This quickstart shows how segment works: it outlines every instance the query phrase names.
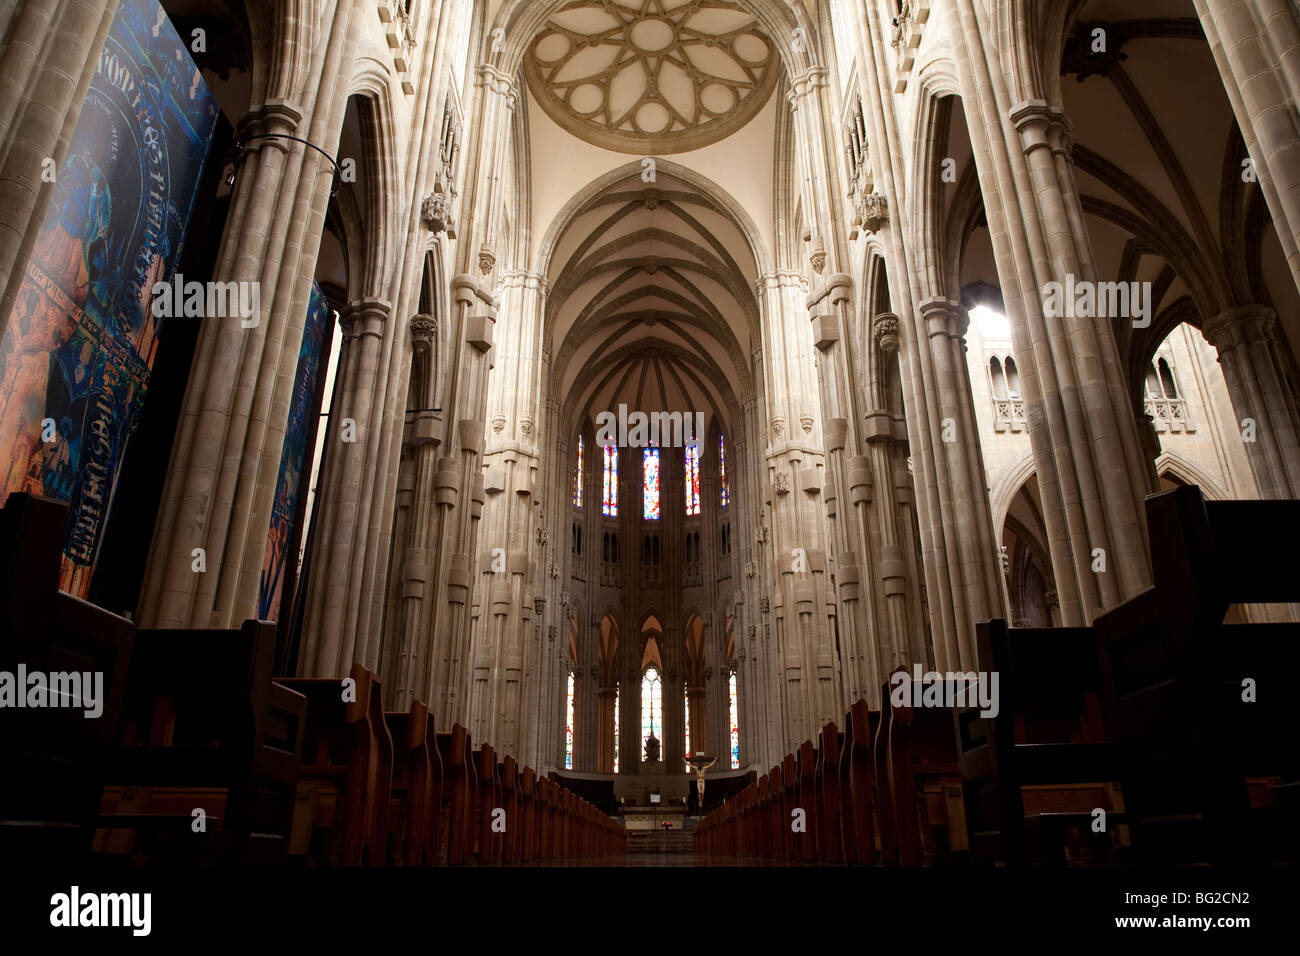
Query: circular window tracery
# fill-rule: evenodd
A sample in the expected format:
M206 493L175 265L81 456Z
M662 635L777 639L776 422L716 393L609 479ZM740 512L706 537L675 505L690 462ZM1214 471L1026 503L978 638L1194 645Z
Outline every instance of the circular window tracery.
M657 155L696 149L726 137L749 121L765 104L775 85L778 71L775 46L759 28L753 15L731 0L575 0L555 12L538 33L524 61L530 89L551 118L577 136L599 146L640 155Z

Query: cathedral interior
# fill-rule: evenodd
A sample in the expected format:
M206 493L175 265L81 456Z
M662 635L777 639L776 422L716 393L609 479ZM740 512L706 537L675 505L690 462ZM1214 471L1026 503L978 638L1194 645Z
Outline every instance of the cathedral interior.
M1295 863L1300 859L1300 574L1289 550L1300 523L1300 12L1292 0L134 0L17 0L0 10L0 673L0 845L137 866L236 859L285 866L424 866L588 861L907 866Z

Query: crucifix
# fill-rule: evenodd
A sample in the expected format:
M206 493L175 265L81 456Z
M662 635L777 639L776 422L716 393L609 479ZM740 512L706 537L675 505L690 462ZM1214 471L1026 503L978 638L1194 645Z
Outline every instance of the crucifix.
M686 762L697 774L697 798L699 807L702 811L705 788L705 772L718 761L718 757L707 758L703 751L697 751L694 756L688 757Z

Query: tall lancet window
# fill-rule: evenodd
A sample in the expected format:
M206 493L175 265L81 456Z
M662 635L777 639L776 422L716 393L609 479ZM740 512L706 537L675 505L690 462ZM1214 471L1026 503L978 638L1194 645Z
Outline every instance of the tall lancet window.
M660 453L658 448L646 448L643 454L643 518L651 520L660 518Z
M618 516L618 447L611 443L603 446L603 486L602 513L606 516Z
M691 741L691 722L690 701L689 694L684 695L685 717L685 753L688 760L692 756ZM688 762L686 764L686 772L690 772L691 768Z
M572 770L574 755L574 712L575 704L574 700L575 682L574 675L572 671L568 675L567 694L565 761L565 769Z
M690 443L686 446L684 456L685 494L686 516L698 516L700 511L699 464L699 445L694 443Z
M584 459L584 440L582 435L578 435L577 452L576 475L574 484L573 501L574 506L580 508L583 506L583 481Z
M729 678L729 710L730 732L730 769L738 769L740 765L739 752L737 687L737 676L733 671Z
M721 507L726 508L729 503L729 483L726 462L725 437L720 434L719 441L720 488L720 497Z
M662 744L662 683L659 673L652 664L646 671L643 677L641 693L642 727L642 753L645 754L645 746L652 734Z
M613 772L617 773L619 769L619 740L620 736L619 723L619 701L620 691L616 687L614 702L614 719L613 752Z

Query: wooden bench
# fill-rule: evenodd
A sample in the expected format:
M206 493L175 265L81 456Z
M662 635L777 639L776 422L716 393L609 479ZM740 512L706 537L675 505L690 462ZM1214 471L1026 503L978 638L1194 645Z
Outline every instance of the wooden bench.
M486 744L479 750L474 752L477 773L478 791L476 822L476 858L479 863L496 865L500 863L501 853L501 834L494 831L493 823L497 810L501 808L499 780L495 752L490 744Z
M804 832L793 834L800 862L813 863L818 859L819 826L818 819L818 797L816 787L816 775L817 753L811 741L803 741L795 755L796 779L796 806L804 811Z
M501 789L501 806L505 811L506 830L502 840L502 862L506 864L519 864L522 860L522 825L520 777L517 763L512 755L507 755L499 766Z
M841 864L844 859L842 820L841 776L839 765L842 743L841 736L834 722L828 722L822 729L819 736L818 758L815 775L818 807L819 837L819 861L829 864Z
M943 707L914 707L909 695L901 706L895 706L888 693L893 687L887 682L882 700L889 703L887 766L897 862L905 866L931 865L948 857L956 841L959 849L964 849L965 824L960 806L960 777L950 709Z
M537 778L533 768L526 766L520 775L519 791L522 823L520 828L521 838L521 855L520 862L527 864L534 862L537 857L537 824L536 820L537 802Z
M86 717L87 707L4 709L0 745L0 858L9 860L38 859L74 860L91 850L101 798L106 756L115 744L135 632L132 622L58 591L60 563L66 533L67 505L26 494L11 494L0 512L0 670L17 677L21 664L29 674L75 673L102 674L101 698L89 710L102 706L99 717Z
M272 682L276 632L273 623L247 621L241 629L138 630L132 651L118 744L107 754L96 847L111 855L131 854L144 861L221 862L282 862L288 853L307 705L306 698Z
M1066 865L1067 830L1080 851L1086 843L1090 852L1075 854L1088 862L1119 862L1108 836L1125 821L1114 790L1120 775L1118 754L1105 729L1100 708L1101 677L1091 628L1008 628L1004 620L996 619L977 625L978 658L984 673L998 673L997 715L982 717L980 705L972 700L953 709L953 729L957 739L966 820L973 860L986 863ZM1105 811L1105 831L1094 834L1095 809Z
M1119 751L1126 807L1138 859L1161 862L1230 862L1294 860L1298 852L1296 812L1287 808L1288 787L1300 776L1300 710L1295 705L1300 677L1300 628L1295 624L1224 625L1230 605L1300 602L1300 579L1292 562L1280 561L1260 545L1261 536L1288 543L1300 530L1300 503L1289 501L1208 502L1190 485L1146 498L1154 586L1097 618L1094 624L1103 684L1103 710ZM1255 680L1256 701L1245 702L1243 680Z
M438 749L444 770L443 797L447 834L443 844L446 848L445 862L450 865L467 865L473 860L474 824L478 785L474 771L472 744L468 731L459 724L454 724L450 733L437 734Z
M854 703L847 717L841 752L841 798L844 803L843 824L846 863L872 864L877 863L876 832L877 782L874 757L875 731L880 722L880 712L869 712L867 700L861 699Z
M439 857L439 818L441 807L442 777L441 759L437 749L434 722L423 702L413 701L409 713L396 712L386 713L385 717L394 746L393 780L388 818L388 845L387 854L389 865L420 866L436 865Z
M344 700L344 680L323 678L282 679L280 683L308 698L307 721L290 853L308 863L345 866L384 865L388 815L393 769L393 743L382 709L379 678L355 662L350 673L355 699Z

